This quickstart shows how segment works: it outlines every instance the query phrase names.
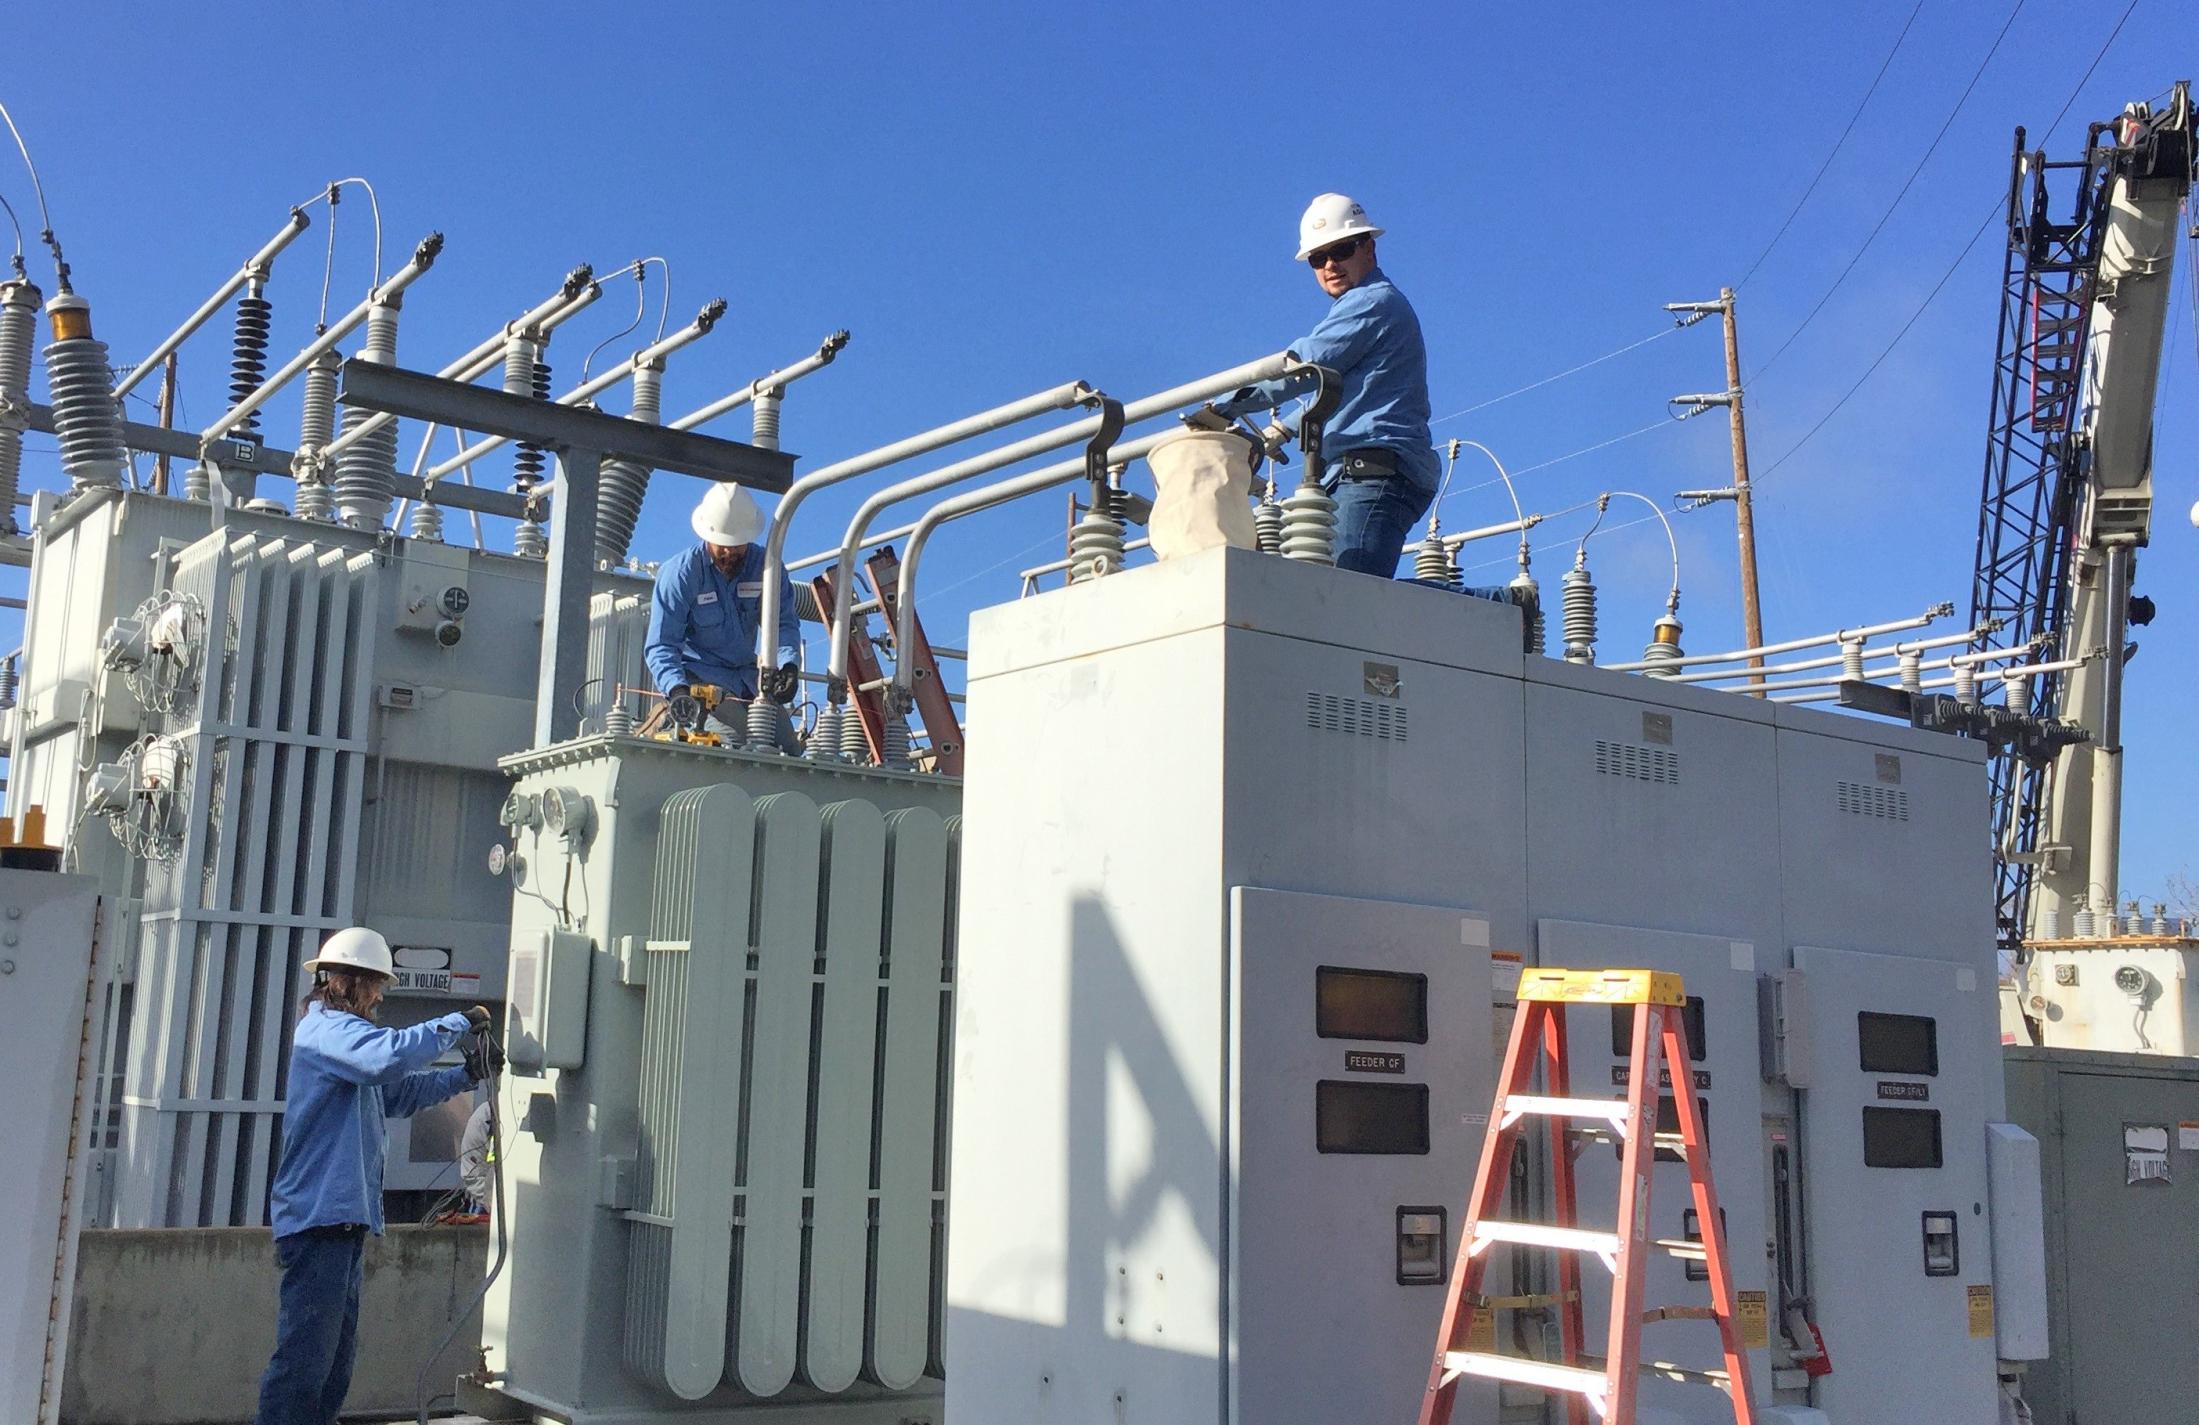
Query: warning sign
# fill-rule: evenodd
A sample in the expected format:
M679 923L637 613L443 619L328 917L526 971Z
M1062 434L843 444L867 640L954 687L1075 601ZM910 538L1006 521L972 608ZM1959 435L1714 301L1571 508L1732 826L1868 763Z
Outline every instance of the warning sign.
M1994 1292L1991 1285L1981 1284L1967 1286L1966 1293L1969 1338L1974 1340L1991 1339L1995 1333L1995 1313Z
M1748 1349L1763 1349L1769 1345L1767 1292L1745 1290L1736 1293L1735 1318L1743 1346Z
M1465 1349L1476 1353L1494 1353L1497 1348L1495 1313L1491 1308L1469 1308L1472 1312L1472 1319L1467 1334Z

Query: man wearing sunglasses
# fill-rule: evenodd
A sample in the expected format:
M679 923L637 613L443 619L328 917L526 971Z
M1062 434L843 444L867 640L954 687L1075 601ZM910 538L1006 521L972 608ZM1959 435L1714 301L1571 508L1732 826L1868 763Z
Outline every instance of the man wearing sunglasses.
M1383 233L1358 202L1343 194L1326 193L1313 200L1301 219L1298 259L1306 262L1333 305L1311 334L1289 348L1302 360L1332 369L1341 377L1342 399L1328 421L1324 441L1325 477L1339 506L1334 561L1338 568L1393 578L1407 533L1427 511L1436 494L1440 465L1431 443L1426 348L1414 309L1377 265L1376 241ZM1276 404L1292 387L1277 380L1239 393L1217 409L1231 416Z

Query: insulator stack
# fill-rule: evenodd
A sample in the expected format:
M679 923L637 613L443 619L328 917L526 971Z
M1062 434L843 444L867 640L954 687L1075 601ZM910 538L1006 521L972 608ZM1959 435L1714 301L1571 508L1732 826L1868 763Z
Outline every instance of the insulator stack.
M1844 640L1841 645L1841 676L1844 681L1864 681L1864 644L1859 640Z
M1922 693L1922 659L1920 651L1904 650L1899 653L1898 671L1899 683L1904 690L1913 693Z
M1507 585L1515 604L1524 610L1527 623L1526 638L1529 652L1536 656L1545 656L1547 644L1547 625L1538 582L1529 572L1524 570Z
M813 587L807 581L792 583L793 606L799 619L810 622L823 623L827 622L820 607Z
M1590 665L1594 662L1597 633L1597 591L1590 573L1584 563L1577 563L1561 580L1562 625L1565 638L1564 659L1570 662Z
M747 744L749 750L760 752L777 752L781 750L779 739L781 713L779 706L767 698L759 696L750 700L746 710Z
M299 519L322 522L333 522L336 511L333 491L324 480L313 477L298 480L295 494L295 514Z
M297 518L321 521L332 520L334 513L333 494L315 455L334 439L337 407L336 395L341 358L332 350L310 363L303 377L298 457L293 466L297 476L294 503Z
M540 559L546 558L548 545L546 532L540 523L531 519L523 519L516 525L513 537L513 554L519 557Z
M1257 545L1262 552L1273 554L1279 553L1282 547L1284 516L1281 505L1275 500L1271 486L1265 490L1253 516Z
M19 424L24 404L28 404L37 312L42 293L27 282L16 280L0 284L0 534L11 535L19 531L13 512L20 479L23 432Z
M43 351L63 471L68 474L74 492L121 485L126 462L120 415L113 393L114 379L106 344L93 338L88 303L75 293L62 293L49 302L46 309L54 339Z
M810 761L835 763L841 760L840 746L843 711L841 704L828 701L821 711L805 747L804 755Z
M408 533L411 538L427 541L442 542L444 537L444 515L440 506L423 499L415 503L411 510Z
M0 711L13 709L17 705L18 689L18 671L16 658L12 655L4 659L0 659Z
M841 757L844 762L857 766L871 765L871 752L862 717L855 708L851 707L845 711L841 727L840 740Z
M256 392L265 381L272 306L264 297L248 295L238 300L235 315L229 397L232 405L239 404ZM233 429L236 435L257 437L260 431L256 410Z
M2079 939L2088 939L2097 938L2098 930L2095 914L2090 907L2088 902L2079 900L2073 918L2073 937Z
M905 771L910 765L911 734L906 717L898 713L889 713L885 720L882 736L884 751L879 763L881 767Z
M1119 491L1107 490L1100 493L1093 505L1079 521L1071 533L1069 579L1072 583L1105 576L1121 570L1126 556L1123 523L1117 514L1122 499Z
M627 737L632 735L634 724L633 714L615 697L603 714L603 730L606 736Z
M2145 925L2139 901L2134 900L2126 902L2123 920L2123 933L2134 936L2145 934Z
M1977 708L1980 704L1977 674L1974 665L1956 664L1953 675L1953 685L1955 696L1966 707Z
M1443 542L1432 525L1429 531L1416 547L1414 558L1414 573L1417 581L1449 589L1458 587L1458 570L1453 553Z
M1325 565L1334 564L1334 537L1337 518L1335 501L1317 484L1309 481L1302 484L1281 503L1282 519L1280 551L1283 557Z
M761 449L776 450L780 448L781 411L783 396L781 389L776 388L758 393L752 401L752 424L751 443Z
M351 528L379 531L387 521L394 498L395 465L399 440L398 422L393 418L345 448L339 455L333 488L342 523ZM380 365L394 365L396 358L398 307L386 302L375 305L369 312L366 340L356 359ZM373 414L359 406L346 406L342 426L347 433L363 423Z
M2172 934L2174 929L2167 913L2167 906L2163 903L2156 903L2152 909L2152 916L2150 928L2151 934L2164 937ZM6 694L9 706L13 706L13 670L12 661L4 667Z
M1681 642L1683 628L1677 616L1669 612L1657 620L1653 628L1653 639L1644 649L1643 660L1651 666L1643 670L1646 676L1668 678L1675 676L1679 670L1679 662L1685 655Z
M605 462L600 471L595 559L599 565L614 566L626 560L651 473L649 467L624 459ZM661 424L661 364L635 370L630 419L650 425Z
M183 495L187 501L206 502L211 499L212 483L212 472L203 461L194 461L184 474Z

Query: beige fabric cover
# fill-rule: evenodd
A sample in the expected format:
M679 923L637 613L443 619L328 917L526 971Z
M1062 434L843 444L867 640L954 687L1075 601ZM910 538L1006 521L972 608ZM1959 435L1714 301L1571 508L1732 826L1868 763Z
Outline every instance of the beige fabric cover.
M1152 550L1161 559L1180 557L1223 544L1246 549L1257 548L1256 530L1248 501L1254 453L1247 439L1227 432L1185 431L1155 446L1146 456L1155 480L1156 496L1148 529Z

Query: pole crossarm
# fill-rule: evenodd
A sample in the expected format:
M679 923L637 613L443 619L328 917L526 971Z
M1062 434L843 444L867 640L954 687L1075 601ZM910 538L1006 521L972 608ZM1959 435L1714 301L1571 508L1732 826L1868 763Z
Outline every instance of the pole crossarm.
M530 443L561 453L586 451L604 459L627 459L656 468L779 494L791 483L795 457L782 452L490 389L409 370L352 359L342 365L339 399L348 405Z

